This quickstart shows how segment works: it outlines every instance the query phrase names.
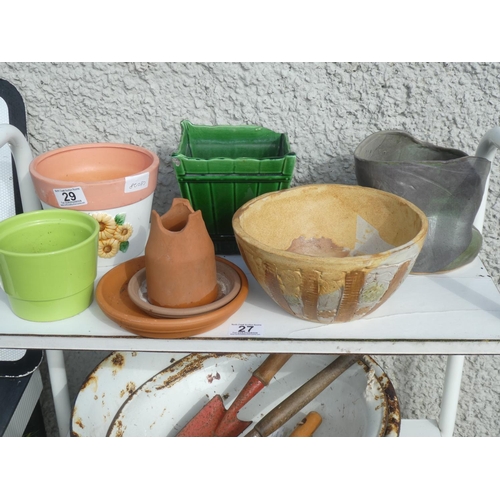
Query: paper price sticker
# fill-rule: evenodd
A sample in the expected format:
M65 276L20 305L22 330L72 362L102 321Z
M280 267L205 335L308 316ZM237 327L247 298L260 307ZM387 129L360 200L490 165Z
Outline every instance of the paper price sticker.
M263 335L263 324L234 324L234 323L230 325L229 332L229 336L259 336Z
M82 188L80 187L73 187L71 188L61 188L53 189L54 194L58 203L61 208L79 206L88 204Z
M124 192L127 193L141 190L147 188L149 183L149 172L138 174L139 175L130 176L125 178L125 185Z

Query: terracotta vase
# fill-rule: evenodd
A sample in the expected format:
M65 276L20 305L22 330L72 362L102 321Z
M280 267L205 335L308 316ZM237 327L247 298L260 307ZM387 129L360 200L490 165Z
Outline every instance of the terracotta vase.
M156 211L152 211L150 232L145 251L145 263L148 300L153 304L161 307L178 308L195 307L211 303L216 300L218 291L215 252L213 243L207 231L201 211L194 211L187 199L175 198L170 209L161 218Z

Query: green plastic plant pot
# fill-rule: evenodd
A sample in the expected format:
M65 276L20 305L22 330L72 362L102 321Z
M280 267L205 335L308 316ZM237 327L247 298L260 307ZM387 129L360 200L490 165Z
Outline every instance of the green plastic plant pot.
M94 283L97 273L97 255L99 224L95 219L86 213L71 210L56 209L35 211L14 216L0 222L0 276L2 286L7 295L13 312L21 318L32 321L56 321L76 315L86 309L92 303Z
M51 300L43 301L22 300L9 295L9 302L13 313L20 318L30 321L44 322L55 321L71 317L78 314L89 307L93 299L94 284L93 283L81 291L70 296Z
M172 155L176 176L182 196L189 200L194 210L201 210L208 231L219 254L232 254L239 253L232 227L232 217L238 208L248 201L265 193L290 188L297 156L291 150L287 135L260 126L248 125L235 126L225 125L210 126L204 125L194 125L186 120L181 122L182 132L178 151Z

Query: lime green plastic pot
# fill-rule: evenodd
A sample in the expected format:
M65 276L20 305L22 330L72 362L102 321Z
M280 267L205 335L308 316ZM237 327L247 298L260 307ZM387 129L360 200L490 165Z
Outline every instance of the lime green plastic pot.
M13 312L23 319L34 321L56 321L79 314L91 304L93 297L94 282L97 274L97 256L99 225L95 219L85 213L71 210L56 209L35 211L14 216L0 222L0 275L2 286L7 295Z

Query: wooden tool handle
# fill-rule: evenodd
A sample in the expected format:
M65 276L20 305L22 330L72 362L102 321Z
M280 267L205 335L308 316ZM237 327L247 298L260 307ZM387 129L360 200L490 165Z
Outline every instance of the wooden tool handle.
M263 385L267 386L274 376L290 358L293 354L283 353L276 353L274 354L270 354L262 364L254 371L253 376L260 380L263 384Z
M307 415L301 422L294 430L290 435L290 437L311 437L316 430L322 422L322 418L320 414L314 411L310 411Z
M246 434L246 437L264 437L268 436L280 427L325 389L339 376L362 357L361 355L340 355L330 364L283 401L269 413L258 422L250 432Z

